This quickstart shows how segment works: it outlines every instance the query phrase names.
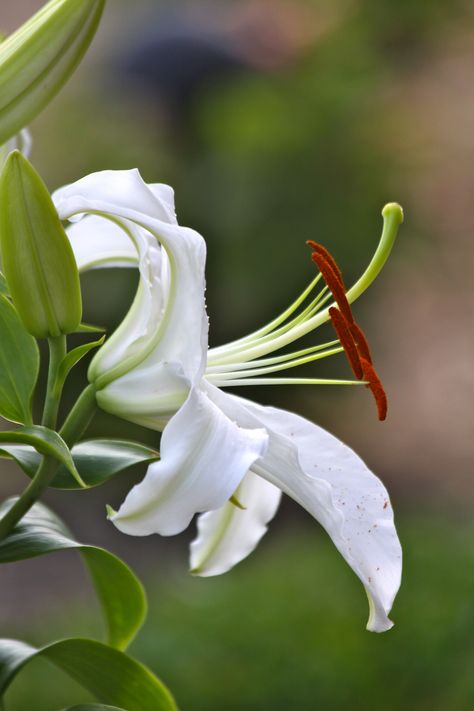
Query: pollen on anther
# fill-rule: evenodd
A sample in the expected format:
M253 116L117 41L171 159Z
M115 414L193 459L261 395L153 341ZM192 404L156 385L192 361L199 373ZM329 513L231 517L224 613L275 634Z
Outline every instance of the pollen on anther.
M367 382L367 386L371 391L374 397L377 407L379 420L386 420L388 403L387 402L387 397L380 379L372 364L361 356L360 360L363 371L363 377Z
M358 354L359 352L360 357L365 358L369 363L373 363L368 343L366 337L364 333L360 327L356 322L352 322L349 326L351 334L357 346Z
M323 257L328 263L331 267L338 279L345 292L346 289L341 271L334 258L328 250L322 245L312 240L307 240L306 244L311 247L314 251Z
M338 306L340 311L346 319L348 323L352 323L354 319L351 310L349 303L345 294L344 288L340 281L338 276L324 256L314 251L311 256L312 259L317 266L332 294Z
M348 324L342 313L335 307L329 307L329 314L334 328L356 378L360 380L363 376L363 369L360 360L356 344L349 328L350 324Z

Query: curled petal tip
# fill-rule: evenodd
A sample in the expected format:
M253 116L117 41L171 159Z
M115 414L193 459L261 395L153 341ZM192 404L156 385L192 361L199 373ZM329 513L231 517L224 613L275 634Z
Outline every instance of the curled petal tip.
M106 507L107 518L108 520L112 520L117 514L117 511L113 509L110 505L107 504Z

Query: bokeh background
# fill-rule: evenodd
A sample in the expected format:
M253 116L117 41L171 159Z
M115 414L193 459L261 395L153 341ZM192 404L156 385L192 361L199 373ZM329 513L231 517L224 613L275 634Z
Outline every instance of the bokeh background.
M104 520L105 503L116 505L144 470L128 472L103 489L79 494L51 492L46 499L82 541L105 545L124 557L144 578L150 599L150 619L131 649L170 685L184 711L384 710L471 711L474 707L474 568L473 481L474 301L472 297L474 216L474 11L470 0L262 0L192 1L112 0L88 56L64 90L33 124L34 162L51 189L97 169L138 167L146 180L174 185L179 221L198 229L208 241L208 304L213 345L255 329L285 308L314 274L304 240L321 240L336 256L349 283L361 273L377 244L383 203L396 200L404 206L406 218L392 256L381 277L356 305L357 318L367 330L389 397L389 419L380 425L368 394L360 388L261 388L248 396L297 411L324 426L355 448L382 478L391 492L405 554L405 578L393 612L396 628L381 637L364 632L366 601L362 588L317 524L288 500L253 556L224 577L198 581L186 575L187 547L192 531L173 539L131 539L120 534ZM65 553L2 568L0 591L1 634L43 644L54 637L97 632L100 616L79 560ZM39 663L15 682L8 697L10 711L49 711L88 697L57 671ZM86 319L113 329L125 313L137 283L131 270L87 274L83 279ZM90 435L121 434L157 445L157 435L101 414L94 420ZM42 5L41 0L2 0L0 28L10 32ZM20 491L24 476L2 461L0 484L2 497ZM310 368L312 375L349 376L343 356ZM85 383L84 369L69 384L70 402Z

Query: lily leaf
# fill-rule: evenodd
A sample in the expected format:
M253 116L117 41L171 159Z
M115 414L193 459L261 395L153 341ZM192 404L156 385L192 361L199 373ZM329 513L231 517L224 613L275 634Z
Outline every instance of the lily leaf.
M105 339L105 335L98 340L80 345L67 353L59 365L59 369L58 378L62 386L63 385L71 369L88 353L93 349L102 345Z
M121 440L105 439L85 440L71 448L72 459L85 485L89 488L103 484L116 474L137 463L149 463L159 459L159 452L140 443ZM1 445L0 456L4 453L16 460L19 465L28 476L33 477L40 462L40 457L36 451L29 446L13 444L15 445ZM71 477L66 467L61 466L51 484L52 487L62 489L75 489L79 488L77 481Z
M0 416L15 423L32 424L31 402L39 371L39 353L36 341L25 329L14 307L5 295L0 295Z
M177 707L169 691L146 666L128 656L122 652L96 641L77 638L71 638L52 643L39 649L17 640L0 640L0 695L4 693L18 672L33 659L40 657L48 660L64 671L96 697L99 702L118 704L128 711L177 711Z
M76 333L104 333L106 329L103 327L91 324L88 324L83 322L76 328Z
M143 623L146 613L146 598L142 585L127 565L114 555L104 549L79 543L72 536L60 519L42 503L36 503L7 537L0 542L0 563L6 563L35 557L60 550L77 550L81 555L89 571L106 620L108 644L118 649L125 649ZM16 499L9 499L0 505L0 516L4 515L14 503Z
M4 432L0 432L0 444L6 452L10 445L26 445L35 449L37 453L34 468L29 475L33 477L41 461L39 454L52 456L59 461L72 476L79 487L84 488L86 485L79 473L74 462L70 451L66 444L59 434L45 427L37 425L33 425L28 427L24 427L14 430Z

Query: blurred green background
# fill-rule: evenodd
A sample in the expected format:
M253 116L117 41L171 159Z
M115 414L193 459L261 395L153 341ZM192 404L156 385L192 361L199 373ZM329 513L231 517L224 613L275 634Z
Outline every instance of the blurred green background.
M104 503L117 504L143 471L130 472L102 490L77 494L52 492L46 499L83 541L109 546L142 574L150 597L150 619L131 649L169 684L184 711L387 710L471 711L474 707L474 532L472 523L473 357L472 249L474 180L473 5L467 0L258 0L167 2L113 0L89 54L65 89L33 124L35 164L52 189L97 169L138 167L147 180L174 186L179 220L201 231L209 245L207 301L214 345L258 327L287 306L314 274L304 241L316 238L335 254L349 283L362 272L377 243L383 203L394 200L404 205L406 221L384 274L355 306L358 320L364 325L389 395L389 419L378 424L370 397L359 388L263 388L247 393L258 401L294 410L325 426L357 450L389 487L405 552L404 582L393 612L396 628L381 637L365 632L366 603L363 590L316 523L287 500L256 553L225 577L198 581L186 575L186 549L192 531L174 539L124 537L104 521ZM3 567L0 593L1 634L40 644L60 635L96 633L99 615L79 563L73 556L62 555ZM51 711L86 697L59 673L39 664L15 682L8 699L11 711ZM127 270L88 273L83 279L87 319L113 329L127 309L135 287L135 275ZM91 435L121 434L157 445L157 435L100 414L92 424ZM0 27L10 32L43 4L33 0L2 1ZM1 494L17 493L25 483L12 466L2 463ZM311 374L350 375L343 357L310 368ZM69 385L71 400L84 384L84 368Z

